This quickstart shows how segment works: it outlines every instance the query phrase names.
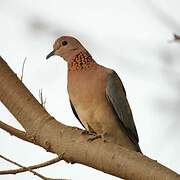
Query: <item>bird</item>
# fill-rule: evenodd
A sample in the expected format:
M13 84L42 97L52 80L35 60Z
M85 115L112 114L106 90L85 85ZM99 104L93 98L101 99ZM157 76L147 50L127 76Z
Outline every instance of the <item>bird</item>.
M125 89L120 78L117 73L113 70L105 67L97 63L85 47L75 37L69 36L62 36L55 40L53 47L53 51L49 53L46 57L47 59L54 55L59 56L64 59L67 63L68 70L67 75L67 90L69 95L69 99L72 110L75 116L80 122L87 132L94 134L101 137L106 141L114 143L119 145L127 149L142 153L139 144L139 139L137 131L130 106L127 97Z

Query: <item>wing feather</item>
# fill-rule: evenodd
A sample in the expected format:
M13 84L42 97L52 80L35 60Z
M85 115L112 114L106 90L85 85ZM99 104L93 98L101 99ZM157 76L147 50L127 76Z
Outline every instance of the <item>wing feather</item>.
M120 121L124 126L128 136L133 142L133 143L139 147L138 143L139 141L139 140L136 128L132 114L128 101L126 95L125 89L119 77L115 71L111 71L113 72L109 74L107 79L106 94L107 97L111 103L114 109L118 116Z

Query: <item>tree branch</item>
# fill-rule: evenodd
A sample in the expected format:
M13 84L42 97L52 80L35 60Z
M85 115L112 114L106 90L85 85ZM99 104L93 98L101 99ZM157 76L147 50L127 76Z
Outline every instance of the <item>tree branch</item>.
M44 180L62 180L64 179L59 179L49 178L42 175L41 174L34 171L28 167L23 166L18 163L11 160L1 155L0 154L0 158L1 158L9 162L22 168L25 169L25 170L30 172Z
M0 128L4 130L9 133L11 134L9 135L13 135L21 139L31 143L36 144L36 143L33 137L28 135L27 134L26 132L19 130L9 125L8 125L5 123L1 121L0 122Z
M61 159L62 161L63 154L55 158L45 162L35 165L27 167L28 168L26 169L25 168L21 168L9 170L4 170L0 171L0 175L11 174L15 174L24 172L29 170L26 170L29 169L34 170L32 169L36 169L48 166L56 163L60 161Z
M76 128L66 126L56 120L47 113L47 112L28 90L4 61L1 57L0 59L0 99L2 102L16 118L19 123L23 126L27 133L34 137L36 143L48 151L58 154L65 152L63 159L69 162L74 163L74 162L83 164L113 175L126 179L143 180L141 179L152 180L179 180L180 176L176 173L164 166L139 153L126 149L118 145L109 142L105 142L101 139L97 139L91 142L88 141L91 135L82 134L82 131Z

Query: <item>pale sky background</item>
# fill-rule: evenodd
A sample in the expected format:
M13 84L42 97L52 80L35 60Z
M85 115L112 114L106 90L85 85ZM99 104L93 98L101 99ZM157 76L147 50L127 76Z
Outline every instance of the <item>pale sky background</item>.
M120 76L124 84L133 113L140 140L140 145L143 153L151 158L156 160L177 172L180 173L180 102L180 44L167 42L173 38L173 33L180 34L180 0L169 1L157 0L142 1L144 0L117 0L111 1L103 0L95 1L97 0L85 1L81 0L71 1L53 0L49 1L45 0L32 1L28 0L0 0L0 20L1 24L0 33L0 54L20 77L23 60L27 57L23 81L37 99L39 89L43 87L43 94L47 99L46 108L48 112L58 120L68 125L82 127L72 113L69 103L66 88L66 64L61 58L53 57L47 61L45 59L46 55L52 50L52 44L57 37L64 35L72 35L79 39L88 50L97 62L103 65L114 69ZM55 157L55 155L47 152L41 148L11 136L7 133L0 129L0 139L1 143L0 150L1 154L25 166L39 163ZM82 165L76 164L71 165L62 161L37 171L51 178L66 178L74 180L95 179L114 180L119 179L104 173ZM1 120L17 128L23 129L1 103L0 105L0 120ZM0 180L21 180L23 179L30 180L40 179L30 173L22 173L17 175L0 176ZM0 159L0 170L14 168L15 166Z

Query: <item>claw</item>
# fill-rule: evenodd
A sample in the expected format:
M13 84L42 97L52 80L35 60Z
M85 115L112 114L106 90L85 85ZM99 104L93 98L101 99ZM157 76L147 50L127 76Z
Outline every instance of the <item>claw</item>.
M81 134L84 135L89 135L96 136L96 133L88 131L89 130L82 130Z
M102 137L101 135L96 135L93 137L88 138L89 143L90 142L99 138L103 138Z
M107 142L106 135L107 137L107 133L100 134L92 133L90 132L91 135L93 135L93 137L88 138L88 141L92 141L97 139L100 138L102 139L104 143Z

